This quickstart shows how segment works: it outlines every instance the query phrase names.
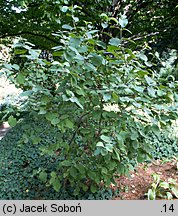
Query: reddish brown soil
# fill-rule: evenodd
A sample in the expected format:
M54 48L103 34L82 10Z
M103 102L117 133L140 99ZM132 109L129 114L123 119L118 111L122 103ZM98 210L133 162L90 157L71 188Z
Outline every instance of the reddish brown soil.
M149 188L151 188L151 184L153 181L151 174L155 173L159 174L162 180L166 181L170 178L172 178L178 182L178 171L176 165L176 161L172 160L174 161L164 163L159 160L149 164L141 164L137 167L135 171L130 173L130 176L128 177L121 176L120 178L116 180L117 184L117 187L121 190L121 194L117 197L114 199L118 200L122 200L120 199L127 200L140 200L147 199L147 198L146 194Z

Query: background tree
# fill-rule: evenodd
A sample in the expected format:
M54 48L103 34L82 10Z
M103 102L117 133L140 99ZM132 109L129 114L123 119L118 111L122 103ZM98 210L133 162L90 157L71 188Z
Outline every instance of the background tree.
M110 16L117 18L122 14L126 15L128 20L128 24L127 28L133 33L131 34L124 32L125 36L137 42L142 44L146 42L151 45L160 49L158 50L164 50L168 48L177 49L178 15L178 7L176 1L164 0L159 0L155 1L149 0L145 1L119 0L110 1L112 0L97 1L91 0L78 2L71 0L61 0L43 1L21 0L15 0L11 1L0 1L0 8L1 17L0 22L1 26L0 29L0 38L4 38L16 36L20 36L29 39L27 40L37 45L41 48L49 49L59 43L52 34L60 30L62 25L72 23L75 18L75 12L71 18L68 14L72 5L77 5L81 8L77 13L77 17L79 17L80 22L87 21L92 23L97 29L101 29L107 26L102 25L102 20L100 16L101 13L105 13ZM111 33L111 35L115 37L120 34L119 30L113 26L113 29L105 28L104 31Z

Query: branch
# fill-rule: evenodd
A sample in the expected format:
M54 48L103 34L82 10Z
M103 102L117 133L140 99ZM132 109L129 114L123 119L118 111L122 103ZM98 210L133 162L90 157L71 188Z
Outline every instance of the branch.
M139 35L142 35L140 33L129 38L127 39L135 41L137 40L141 40L141 39L153 36L160 34L160 32L151 32L153 33L146 34L139 37ZM126 43L127 43L127 42L126 41Z
M77 128L74 132L74 133L69 143L69 145L71 145L73 141L74 140L76 135L78 131L83 118L91 112L86 112L88 113L85 113L79 117L78 121Z
M13 37L28 34L26 35L31 35L44 38L56 44L59 44L59 42L45 35L44 35L37 33L30 32L26 31L22 31L22 32L7 34L1 35L0 38Z

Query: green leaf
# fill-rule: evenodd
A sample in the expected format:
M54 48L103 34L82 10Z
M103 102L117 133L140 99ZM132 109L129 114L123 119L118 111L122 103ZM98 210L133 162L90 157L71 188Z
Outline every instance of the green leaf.
M73 30L73 29L74 28L69 25L65 24L61 27L64 28L62 29Z
M85 94L84 89L80 88L79 87L76 91L76 94L80 95L85 96Z
M20 69L19 65L15 64L13 64L12 67L16 70L18 71Z
M60 123L60 119L58 118L53 118L51 122L51 124L56 125Z
M42 115L47 113L47 112L44 108L40 108L40 111L38 113Z
M83 184L82 187L83 191L85 191L85 193L88 189L88 186Z
M39 179L43 182L45 183L47 180L47 173L44 171L42 171L39 175Z
M24 84L25 82L25 76L24 78L23 74L19 73L17 77L16 78L16 82L19 84Z
M41 140L41 138L40 137L36 137L32 139L32 141L34 145L38 144Z
M157 89L157 95L160 96L160 97L165 95L166 93L163 91L159 89L158 91Z
M103 96L104 101L106 102L110 100L111 98L111 94L109 93L104 93Z
M142 53L139 53L137 56L144 61L147 62L148 59L146 55Z
M91 63L95 66L101 66L103 62L104 59L103 58L101 55L93 54L91 56Z
M22 139L23 137L23 142L26 143L30 142L29 141L29 137L25 134L23 134Z
M132 145L134 149L138 149L139 148L139 144L137 140L134 140L132 143Z
M174 94L172 92L168 92L166 96L167 96L168 100L169 98L173 103L174 101Z
M79 18L74 16L72 16L73 20L76 22L80 21L79 20Z
M140 75L138 76L142 78L143 77L146 75L150 74L149 73L148 71L139 70L138 72L137 70L137 74Z
M113 145L110 144L106 144L105 149L109 152L113 152Z
M56 172L52 171L54 172L51 172L51 177L56 178L57 174L56 176Z
M4 63L3 66L8 69L11 70L12 70L12 65L7 63Z
M88 35L97 33L99 30L92 30L86 33Z
M150 189L148 191L148 200L155 200L156 198L156 192L154 190Z
M147 87L148 93L151 97L155 98L156 96L156 92L154 88L152 87Z
M159 136L160 132L160 131L159 127L155 124L154 123L151 127L151 129L155 134Z
M25 56L31 60L32 58L32 60L37 59L38 59L39 56L41 51L39 50L30 49L29 52L30 55L27 55Z
M118 102L119 97L118 96L114 91L112 94L112 99L116 102Z
M59 192L59 191L61 187L62 186L59 178L56 178L53 183L53 187L55 191Z
M108 172L108 171L104 166L101 170L101 171L103 174L107 174Z
M133 89L140 93L144 93L143 92L145 88L145 87L138 86L134 86Z
M168 200L172 200L173 199L173 195L169 192L166 192L166 195Z
M125 15L121 15L121 17L119 19L119 23L122 28L125 28L128 23L127 17Z
M14 127L17 123L16 117L15 119L13 116L11 116L8 118L8 122L11 127Z
M112 45L108 45L107 47L107 51L113 53L114 53L119 49L121 49L117 47L119 46ZM119 61L122 62L122 60Z
M66 88L66 93L69 97L73 97L74 95L75 94L71 91L67 89Z
M101 151L100 151L102 156L106 156L108 153L109 152L105 149L101 149Z
M63 6L61 9L62 12L66 13L68 9L68 6Z
M94 65L90 63L86 63L85 68L89 71L97 72L95 71L97 71L96 67Z
M84 61L84 57L82 55L78 54L73 58L76 60L80 61Z
M78 174L77 169L75 167L71 167L69 173L70 171L70 174L75 180Z
M88 174L89 178L91 178L93 181L95 179L97 175L96 174L94 171L89 170L87 174Z
M146 66L151 67L152 67L152 63L150 62L146 62L148 61L145 62Z
M113 149L117 160L120 161L121 159L119 154L117 150L118 149L113 148L115 149Z
M53 178L50 178L49 184L52 185L53 185L54 181L55 183L56 177L51 177Z
M21 95L18 96L24 97L31 96L33 94L33 90L27 90L29 91L25 91L19 94Z
M152 85L156 85L156 82L150 77L146 75L145 74L145 79L147 83L149 86Z
M65 119L66 128L67 126L68 128L72 129L74 126L73 122L68 119Z
M85 169L84 165L80 164L79 163L76 167L81 174L85 174Z
M74 103L76 103L82 110L83 108L83 106L76 97L71 97L69 100Z
M109 44L115 46L119 46L121 44L121 40L118 38L112 38L109 40Z
M138 136L139 136L137 132L136 131L132 131L131 138L131 140L137 140Z
M63 166L66 166L67 167L72 165L72 162L68 160L65 160L61 162L62 167Z
M117 163L114 161L109 161L109 165L108 163L109 167L109 170L115 170L113 169L117 167Z
M80 53L86 53L88 51L88 47L86 46L82 46L78 47L79 54Z
M116 18L112 17L108 19L111 21L113 21L117 24L118 24L118 20Z
M15 55L25 54L27 51L28 50L22 49L15 49L14 52Z
M104 144L101 142L99 142L95 145L98 147L104 147Z
M154 180L155 186L156 187L154 187L152 183L152 185L155 189L156 189L156 188L160 181L160 175L159 175L155 173L152 174Z
M161 187L165 189L168 189L169 187L169 183L165 182L161 182L159 185L159 187Z
M106 22L102 23L101 24L104 29L108 27L108 23Z
M51 121L51 122L56 120L53 119L58 119L58 114L56 113L48 112L45 116L47 120Z
M97 187L95 185L91 185L90 190L92 193L96 193L97 191Z
M80 46L81 42L81 38L75 37L71 37L69 43L69 45L75 48L78 48Z
M174 185L176 186L171 187L171 191L172 191L176 198L178 198L178 185Z
M100 137L103 141L107 142L111 142L111 138L107 136L103 135L100 136Z

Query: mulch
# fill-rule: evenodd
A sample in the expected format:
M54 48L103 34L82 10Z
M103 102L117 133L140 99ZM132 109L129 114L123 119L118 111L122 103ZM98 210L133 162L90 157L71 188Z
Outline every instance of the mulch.
M178 171L176 166L176 162L174 159L173 161L163 163L160 159L149 164L144 163L139 165L135 170L134 172L130 172L130 176L126 177L127 176L122 176L116 180L117 184L117 188L121 190L121 192L119 196L114 199L119 200L145 200L147 199L146 192L147 194L149 188L151 188L151 185L153 181L152 174L154 173L159 174L162 180L167 181L168 181L169 178L173 178L178 184Z

